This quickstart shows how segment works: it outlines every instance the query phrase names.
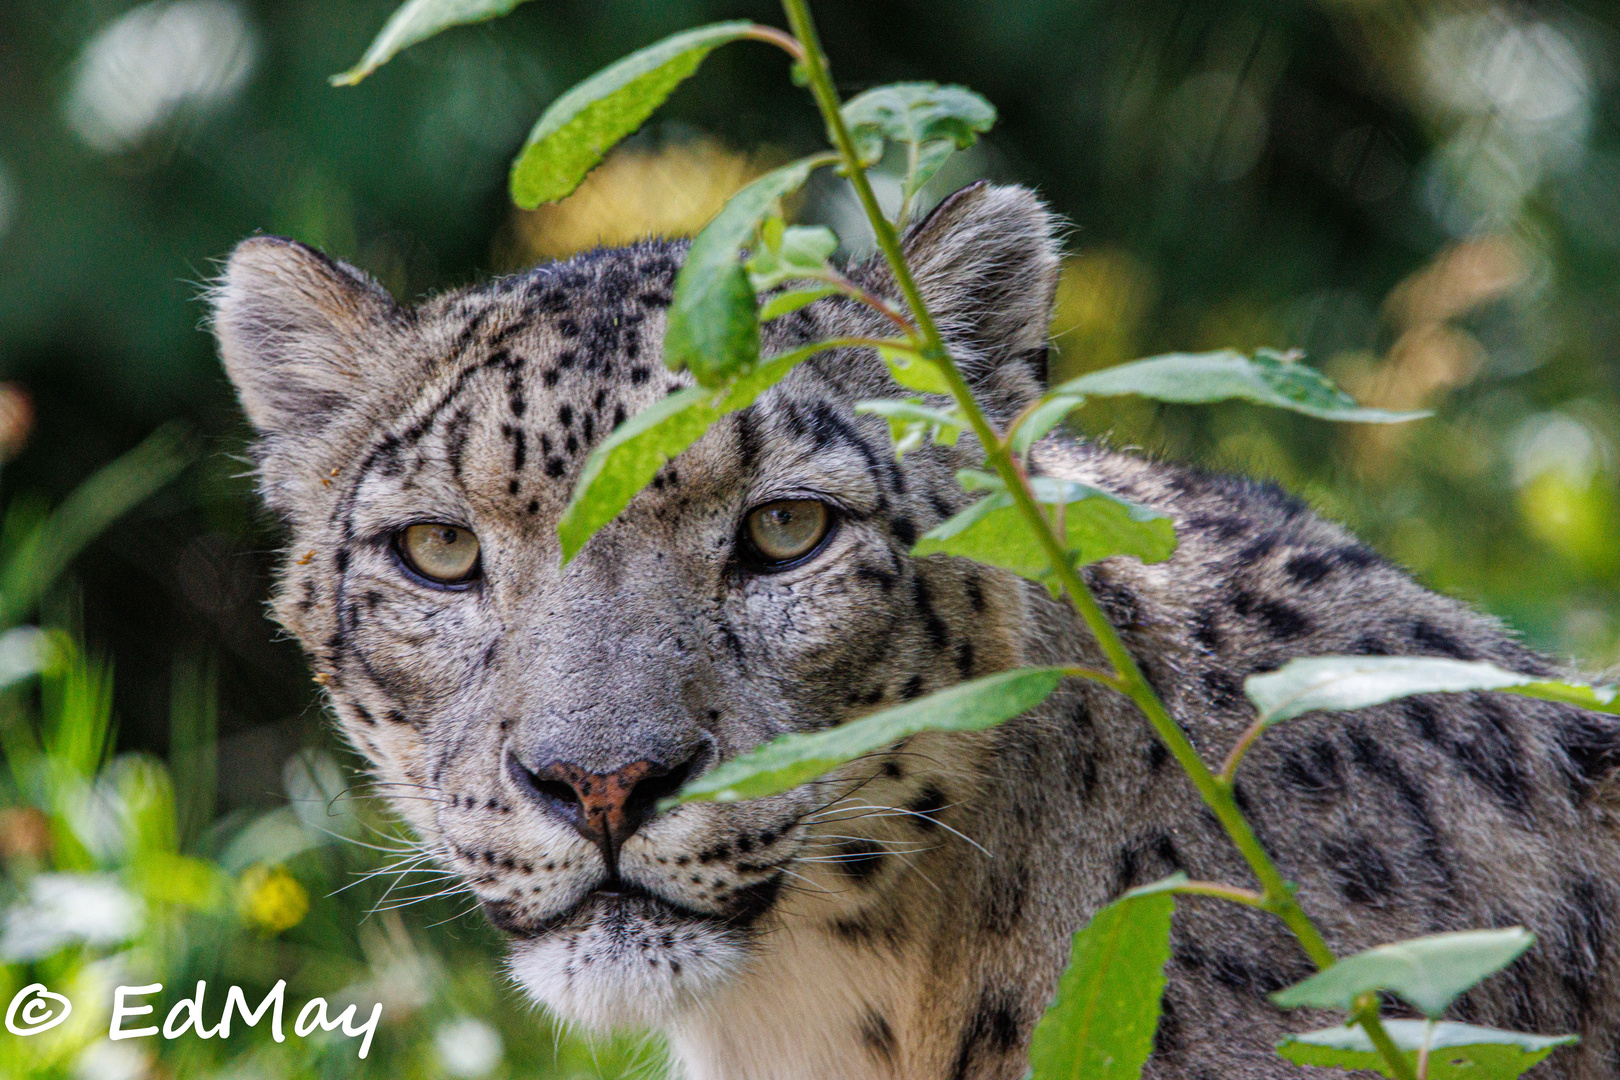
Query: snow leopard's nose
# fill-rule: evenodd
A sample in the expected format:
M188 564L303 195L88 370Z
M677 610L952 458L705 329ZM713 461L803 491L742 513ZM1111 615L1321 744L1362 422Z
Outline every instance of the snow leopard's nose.
M570 762L552 761L532 769L522 764L515 754L508 752L508 772L515 784L546 813L571 825L582 837L601 848L610 872L616 872L616 853L625 841L655 815L657 801L676 792L697 768L709 748L702 743L684 760L671 764L643 759L607 773L594 773Z

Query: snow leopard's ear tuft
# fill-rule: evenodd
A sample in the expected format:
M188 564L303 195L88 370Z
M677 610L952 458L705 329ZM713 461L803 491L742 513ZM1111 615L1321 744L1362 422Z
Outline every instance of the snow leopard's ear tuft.
M1048 336L1061 259L1060 220L1030 189L979 182L953 193L906 233L903 246L926 302L951 347L952 354L976 391L995 407L1014 412L1045 389Z
M242 241L233 251L222 275L211 289L212 325L226 369L251 423L263 436L308 435L319 431L335 412L368 389L368 358L377 356L376 344L404 312L382 287L364 273L297 242L277 237L259 236Z

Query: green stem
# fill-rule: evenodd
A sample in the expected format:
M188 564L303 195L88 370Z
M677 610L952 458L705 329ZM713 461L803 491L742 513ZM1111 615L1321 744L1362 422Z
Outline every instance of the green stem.
M1231 786L1216 778L1154 692L1106 615L1102 612L1029 489L1005 441L995 432L950 356L905 259L898 232L882 212L841 113L841 106L806 0L782 0L792 32L804 50L803 65L813 95L886 260L924 341L923 356L937 366L987 455L985 463L994 468L1045 553L1065 592L1117 672L1117 687L1137 705L1221 823L1262 886L1265 907L1281 918L1319 969L1329 967L1337 960L1323 937L1301 907L1236 804ZM1376 998L1369 1010L1359 1010L1356 1016L1399 1080L1415 1080L1411 1067L1395 1049L1379 1020Z

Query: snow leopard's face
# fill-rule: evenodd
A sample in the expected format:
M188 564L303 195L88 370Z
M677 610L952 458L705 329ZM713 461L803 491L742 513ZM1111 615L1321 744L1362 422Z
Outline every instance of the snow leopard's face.
M791 909L810 913L833 932L860 933L863 899L891 872L890 841L915 836L972 781L972 740L886 755L783 795L741 804L691 804L659 816L654 804L690 777L787 731L821 728L1012 664L1020 589L961 560L909 558L914 539L963 503L952 471L973 459L971 440L894 459L883 420L853 413L856 399L899 395L875 361L840 353L803 367L749 409L726 418L664 472L563 568L555 528L589 450L620 422L688 381L661 364L663 315L682 247L659 242L593 253L404 310L360 274L290 242L261 237L239 246L216 293L216 327L226 365L259 432L262 492L292 529L275 612L303 643L348 737L371 761L381 790L511 938L513 975L561 1015L595 1026L666 1023L751 961L757 941ZM1056 263L1047 216L1026 191L977 187L957 195L910 238L912 254L974 377L1002 412L1035 391L1028 358L1040 353ZM823 304L768 327L766 351L854 327L859 315Z

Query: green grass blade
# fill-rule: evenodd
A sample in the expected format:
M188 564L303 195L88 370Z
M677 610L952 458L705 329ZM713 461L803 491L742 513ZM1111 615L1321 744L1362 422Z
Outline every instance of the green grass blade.
M161 429L82 483L50 516L28 534L0 568L0 628L15 625L30 613L44 592L79 552L111 523L174 478L192 459L177 428L170 426Z
M338 87L355 85L403 50L454 26L492 19L510 12L525 0L410 0L394 11L357 64L345 72L332 76L329 81Z
M748 35L754 25L745 19L713 24L676 34L619 60L561 95L545 110L513 164L510 181L512 200L527 210L569 195L612 146L636 130L682 81L691 75L714 48Z
M1055 999L1035 1029L1030 1054L1034 1080L1135 1080L1150 1053L1161 1009L1174 898L1170 892L1151 888L1129 894L1101 909L1073 939L1070 963L1062 976Z
M1023 668L988 676L828 729L787 734L723 764L691 783L666 803L671 806L694 801L729 802L762 797L786 791L818 777L851 760L879 751L910 735L926 731L978 731L1014 718L1046 699L1066 675L1063 668Z

